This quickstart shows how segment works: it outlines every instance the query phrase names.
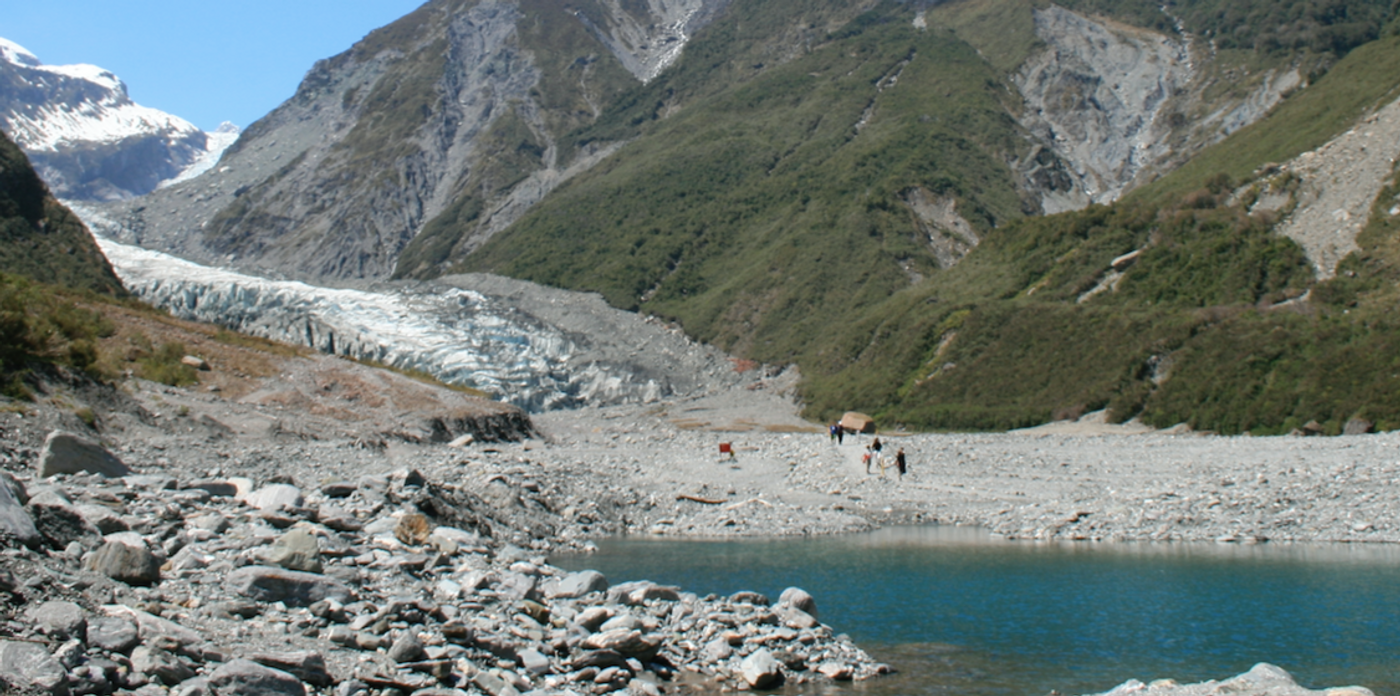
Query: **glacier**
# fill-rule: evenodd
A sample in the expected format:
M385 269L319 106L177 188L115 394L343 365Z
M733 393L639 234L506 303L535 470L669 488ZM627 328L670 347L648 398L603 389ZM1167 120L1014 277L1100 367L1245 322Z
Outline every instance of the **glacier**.
M573 327L567 330L494 297L445 282L399 283L369 290L320 287L296 281L268 279L201 264L93 235L127 288L144 301L182 318L221 325L247 334L310 347L328 353L426 373L446 383L468 386L532 412L596 405L651 402L665 397L703 392L715 386L742 382L723 352L694 342L654 320L608 308L603 311L627 316L628 329L618 329L618 317L582 318L583 323L615 335L616 345ZM579 303L565 298L562 314L588 314ZM639 346L651 346L652 364L635 359ZM540 289L554 295L540 301L547 305L560 305L563 291ZM80 216L95 214L78 206ZM497 283L524 283L498 278Z

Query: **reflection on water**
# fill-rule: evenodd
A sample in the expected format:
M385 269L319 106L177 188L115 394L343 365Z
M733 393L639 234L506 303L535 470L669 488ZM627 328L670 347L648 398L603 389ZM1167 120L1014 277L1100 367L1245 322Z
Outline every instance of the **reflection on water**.
M900 669L900 675L845 689L870 694L985 694L989 696L1041 696L1053 689L1068 695L1105 691L1131 678L1188 682L1228 678L1266 660L1285 668L1308 688L1360 684L1383 696L1400 696L1400 548L1389 546L1300 544L1279 545L1029 543L998 541L978 529L908 526L843 537L747 541L609 540L594 555L553 558L562 568L599 570L613 580L649 579L704 594L756 590L775 598L787 586L801 586L816 596L822 622L848 634L872 654Z

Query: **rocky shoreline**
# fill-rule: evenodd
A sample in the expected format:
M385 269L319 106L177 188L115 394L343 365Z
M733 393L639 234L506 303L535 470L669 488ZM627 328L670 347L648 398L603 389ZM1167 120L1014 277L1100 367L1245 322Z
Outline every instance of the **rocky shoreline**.
M775 383L677 402L552 413L532 419L534 439L495 443L473 438L406 437L397 417L341 428L316 408L278 409L133 381L125 394L102 401L99 433L74 413L73 402L100 403L76 390L0 411L0 518L11 540L0 553L0 677L19 693L214 696L305 693L376 696L714 692L865 680L888 670L819 619L816 601L795 587L774 600L753 593L700 597L682 588L553 568L548 553L589 548L592 539L618 534L697 537L843 533L895 521L979 525L1005 537L1045 540L1400 541L1389 522L1400 502L1380 481L1395 469L1400 440L1390 434L1340 438L1224 438L1082 429L998 435L885 435L888 451L905 448L913 469L902 479L860 469L866 437L839 445L797 417Z

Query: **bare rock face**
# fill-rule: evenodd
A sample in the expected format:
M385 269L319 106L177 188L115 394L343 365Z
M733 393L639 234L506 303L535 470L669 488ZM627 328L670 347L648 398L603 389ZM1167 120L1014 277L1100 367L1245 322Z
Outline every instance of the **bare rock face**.
M1165 36L1141 30L1116 29L1055 6L1035 11L1036 32L1048 47L1028 61L1013 78L1028 104L1022 123L1070 163L1076 184L1074 192L1047 194L1042 203L1046 213L1078 208L1093 202L1109 202L1117 198L1142 169L1164 155L1166 119L1157 119L1168 99L1183 88L1192 75L1188 47Z

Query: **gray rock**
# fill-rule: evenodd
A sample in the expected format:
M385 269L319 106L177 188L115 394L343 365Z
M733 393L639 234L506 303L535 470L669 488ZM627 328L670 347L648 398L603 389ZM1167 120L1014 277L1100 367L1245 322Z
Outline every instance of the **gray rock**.
M635 606L640 606L651 600L676 601L680 600L679 588L675 587L658 585L649 581L636 581L613 586L608 591L608 601Z
M532 599L538 597L537 588L538 580L536 576L513 572L504 572L495 588L498 594L506 598L514 600Z
M1374 429L1374 425L1371 421L1360 418L1351 418L1345 424L1343 430L1343 435L1359 435L1372 433Z
M518 690L506 680L492 673L483 671L477 673L473 678L473 683L484 692L490 696L519 696Z
M741 675L751 688L763 689L775 686L782 681L782 669L780 664L768 649L762 648L752 653L741 662L740 669Z
M522 669L532 674L541 675L549 674L552 670L551 664L546 656L542 653L532 648L527 648L520 651L517 656Z
M797 629L804 629L815 628L821 624L816 618L804 611L792 606L781 605L776 608L775 612L782 624L790 628Z
M291 674L264 666L245 659L235 659L219 667L207 678L217 696L305 696L306 690L301 681Z
M185 648L206 642L200 633L155 615L123 605L107 605L101 608L107 615L134 623L137 628L139 639L149 644L161 639L173 640Z
M163 474L135 474L122 477L123 483L132 488L144 490L155 491L175 490L178 486L178 482L175 477Z
M767 596L757 592L749 591L741 591L735 593L728 598L728 601L733 604L747 604L757 606L768 606L772 603Z
M125 653L129 651L139 643L139 636L135 624L122 618L109 616L97 616L87 619L86 635L88 644L93 647L112 652Z
M28 499L23 485L7 473L0 472L0 537L12 539L25 546L34 546L42 542L42 537L25 507Z
M176 656L162 649L150 646L142 645L133 650L131 656L131 664L133 671L145 675L148 679L157 680L168 686L173 686L194 677L196 673L190 665L186 664Z
M264 561L290 570L314 573L321 573L323 569L318 541L315 535L302 527L291 530L275 541L261 556Z
M17 691L28 691L49 694L53 696L67 696L69 692L66 669L39 644L13 641L0 641L0 682Z
M804 590L794 587L789 587L782 592L779 599L778 604L795 608L800 610L810 615L814 618L818 617L817 605L814 598Z
M617 629L593 634L583 640L580 645L586 649L612 651L627 657L634 657L646 662L655 657L661 645L660 639L654 636L646 635L635 629Z
M388 657L399 664L419 661L425 658L424 647L416 632L412 628L402 632L389 649Z
M219 696L214 691L207 678L203 677L195 677L180 684L170 692L175 696Z
M716 638L705 644L702 654L706 662L715 663L728 659L733 653L733 649L725 639L721 638Z
M250 493L244 498L244 502L254 508L273 511L286 508L299 508L303 503L302 493L297 487L287 484L269 484Z
M340 602L351 602L352 594L348 587L337 580L321 575L264 566L248 566L234 570L229 575L226 582L230 592L264 602L283 602L290 606L306 606L324 599L334 599Z
M89 548L96 546L101 535L99 531L85 520L76 509L68 505L43 503L33 499L27 507L28 513L44 542L53 548L62 549L75 542L79 543Z
M129 530L129 525L117 512L105 505L85 504L77 504L75 508L81 517L100 533L105 535Z
M122 542L107 541L98 550L86 559L84 566L89 570L132 585L148 585L160 581L160 563L148 549L130 546Z
M39 458L38 478L46 478L60 473L71 474L87 472L110 478L118 478L132 474L131 469L109 452L101 444L75 434L62 431L53 431L46 438Z
M603 574L595 570L583 570L569 575L555 583L547 584L544 591L546 596L552 599L569 599L582 597L589 594L608 591L609 583Z
M56 640L64 641L72 639L85 640L88 622L87 612L76 603L65 601L48 601L24 611L25 618L36 625L40 632Z
M237 495L239 489L232 481L224 480L205 479L191 482L182 487L191 490L202 490L214 497L233 497Z
M333 680L327 669L325 660L319 653L308 651L292 651L294 652L255 653L249 658L264 666L286 672L313 686L324 687L332 684Z

